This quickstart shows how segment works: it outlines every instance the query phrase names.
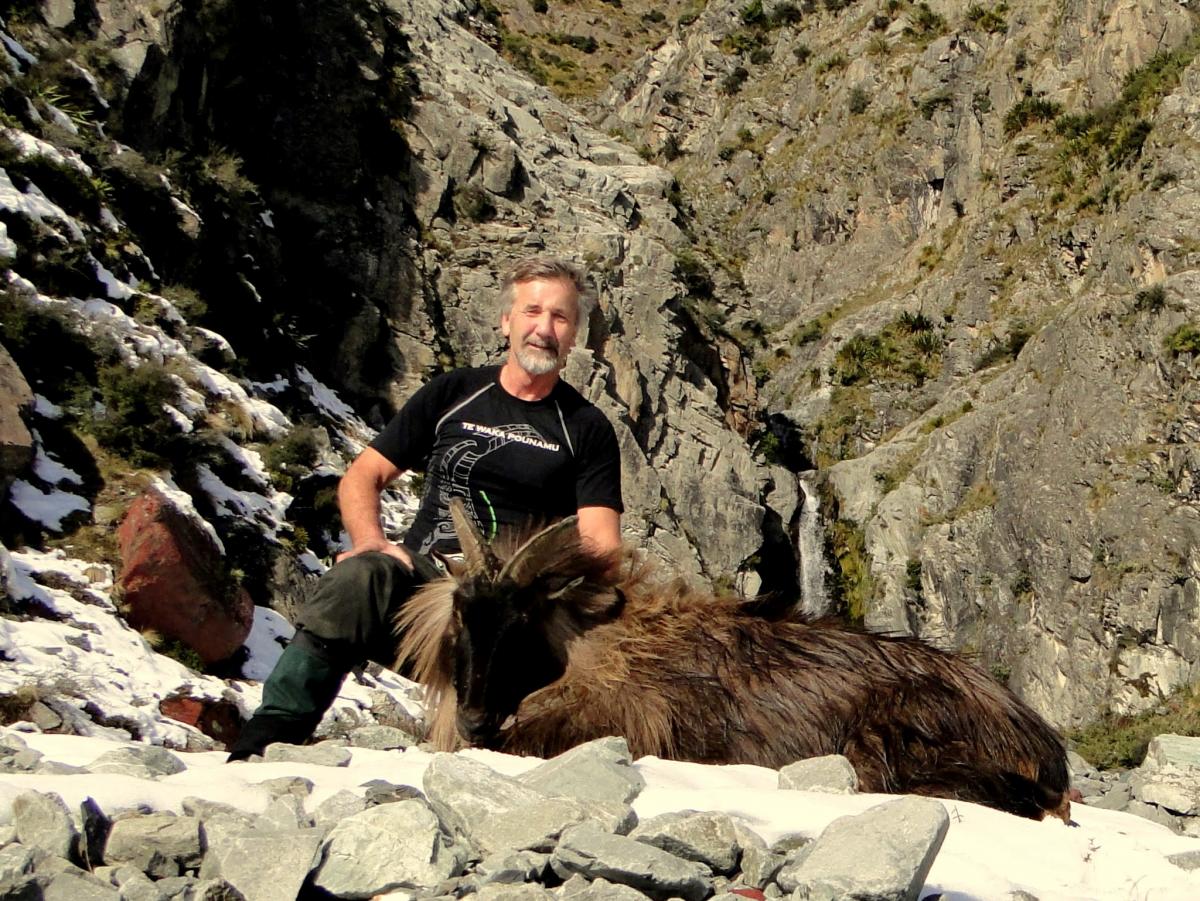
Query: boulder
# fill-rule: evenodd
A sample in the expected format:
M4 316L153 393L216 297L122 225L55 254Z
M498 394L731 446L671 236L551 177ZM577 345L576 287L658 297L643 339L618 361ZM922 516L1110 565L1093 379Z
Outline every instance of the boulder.
M160 712L171 719L193 726L205 735L229 745L235 740L242 726L242 716L235 703L222 699L217 701L211 698L195 698L184 695L176 695L163 699L159 704Z
M551 868L564 880L577 873L589 879L601 878L634 888L653 898L681 897L689 901L699 901L711 893L710 869L702 863L684 860L658 848L625 836L611 835L595 824L588 822L567 830L551 856Z
M829 755L798 761L781 769L778 784L781 789L847 794L855 793L858 788L857 774L847 759L841 755Z
M17 839L24 846L39 849L46 854L64 858L74 857L78 841L78 833L65 804L57 794L45 794L30 790L19 795L12 801L12 813Z
M0 496L7 489L7 485L28 466L33 457L33 438L20 416L20 410L33 403L33 394L19 368L6 349L0 344Z
M740 850L736 829L732 819L728 814L709 812L678 812L661 814L641 823L629 834L630 838L658 848L680 858L705 864L715 873L732 874L739 864Z
M252 625L254 603L243 588L230 586L225 578L222 557L214 537L161 493L151 490L135 499L117 532L122 562L118 583L130 624L139 629L153 629L194 649L207 664L225 659L242 646Z
M828 899L847 897L915 901L949 829L949 817L941 801L908 796L901 799L884 803L855 816L846 816L833 821L813 844L794 855L776 878L781 889L801 898Z
M313 879L314 885L338 897L363 898L401 888L430 888L461 872L466 860L466 849L461 845L450 842L443 833L438 819L424 802L413 799L368 809L342 821L329 833L319 867Z

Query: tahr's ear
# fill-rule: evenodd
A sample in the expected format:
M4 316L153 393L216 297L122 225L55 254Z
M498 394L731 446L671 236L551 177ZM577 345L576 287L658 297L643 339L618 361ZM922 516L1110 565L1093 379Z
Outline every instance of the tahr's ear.
M557 598L546 598L541 615L546 639L552 650L561 659L565 659L568 642L596 627L616 620L622 613L626 600L624 593L616 587L602 588L591 586L581 589L573 582L559 593Z

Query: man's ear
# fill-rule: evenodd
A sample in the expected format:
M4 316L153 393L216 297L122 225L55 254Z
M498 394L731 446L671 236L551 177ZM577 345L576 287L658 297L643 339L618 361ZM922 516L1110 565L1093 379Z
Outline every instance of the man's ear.
M501 313L500 326L503 337L508 338L510 337L510 316L508 311L506 311Z

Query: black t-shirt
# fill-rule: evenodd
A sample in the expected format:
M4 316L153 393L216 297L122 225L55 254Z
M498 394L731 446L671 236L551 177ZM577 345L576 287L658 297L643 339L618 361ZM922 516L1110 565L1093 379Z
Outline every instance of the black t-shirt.
M456 370L436 377L416 392L370 445L400 469L426 471L425 489L415 521L404 538L404 545L420 553L459 551L448 508L450 498L461 497L486 538L493 538L500 528L543 523L566 516L585 506L606 506L622 512L619 451L614 429L602 413L561 379L545 399L530 402L515 398L500 386L498 366Z

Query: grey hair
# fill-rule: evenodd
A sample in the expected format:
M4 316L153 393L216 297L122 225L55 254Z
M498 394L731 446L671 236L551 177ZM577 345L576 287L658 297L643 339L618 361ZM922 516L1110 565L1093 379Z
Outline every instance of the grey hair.
M515 285L533 281L549 281L560 280L570 282L575 289L578 309L577 326L582 327L596 300L596 294L588 280L586 271L582 267L561 258L550 256L534 256L516 263L502 278L499 295L499 305L502 313L507 313L511 308L514 298Z

